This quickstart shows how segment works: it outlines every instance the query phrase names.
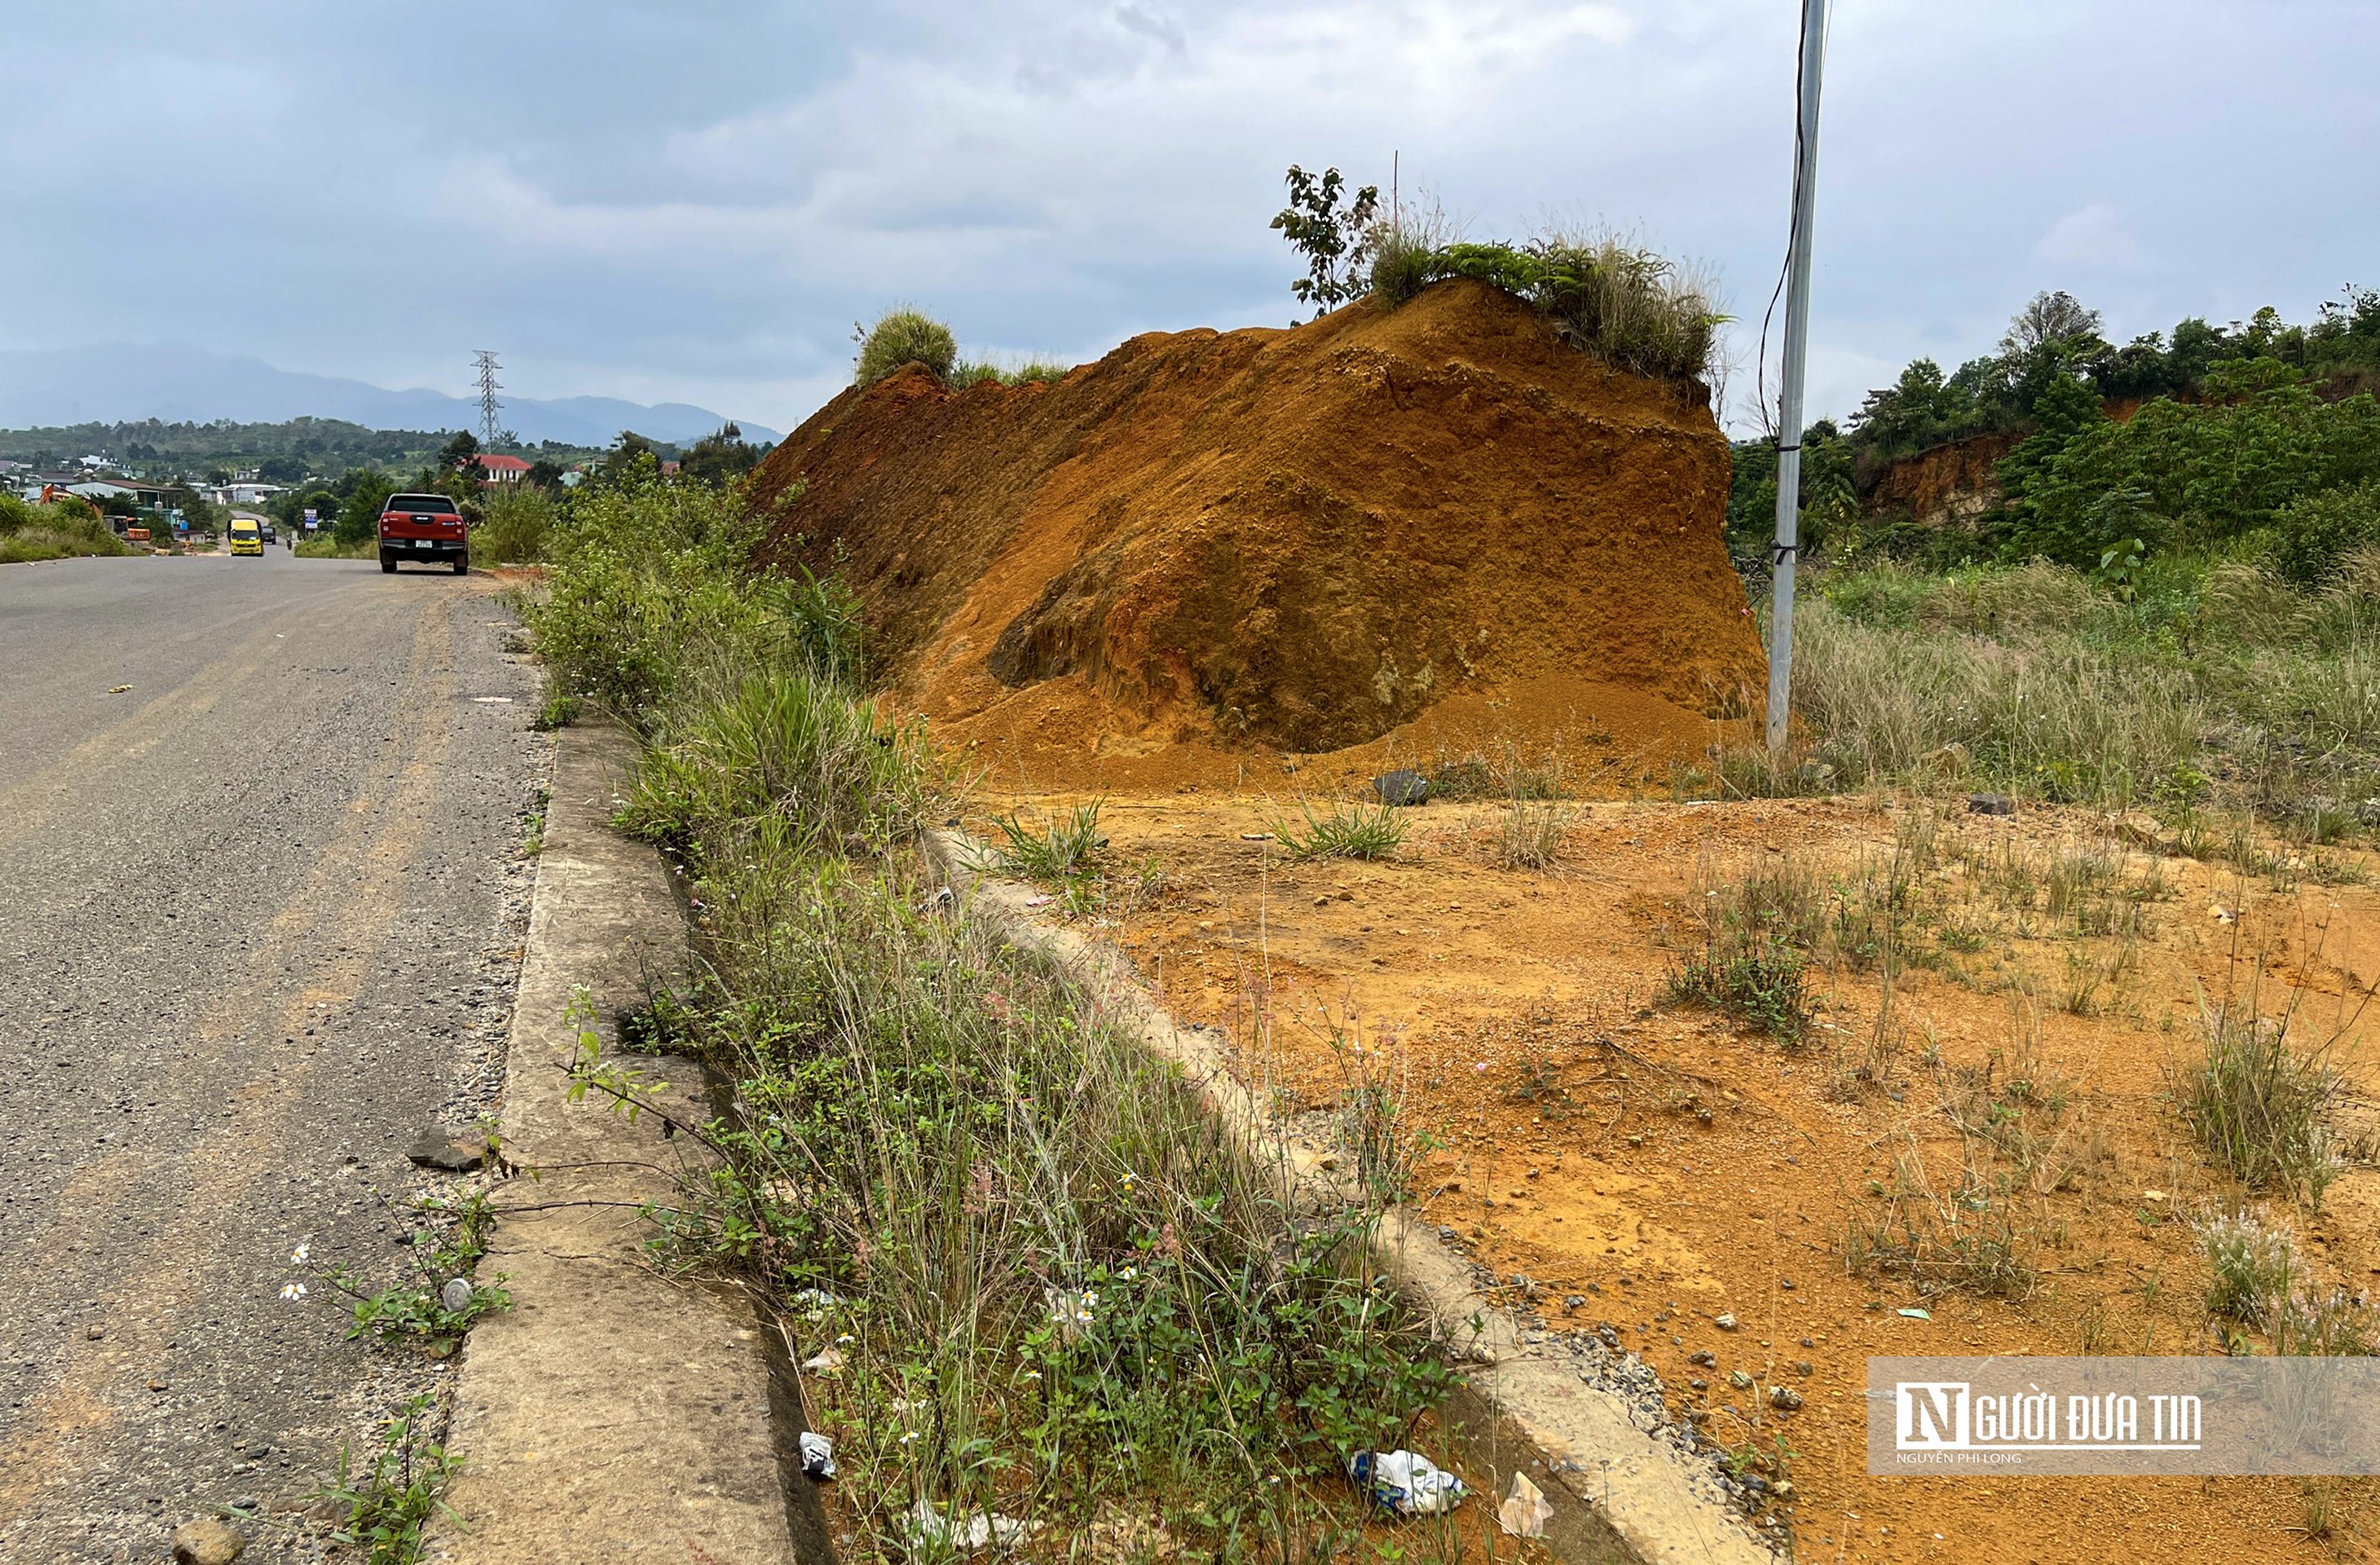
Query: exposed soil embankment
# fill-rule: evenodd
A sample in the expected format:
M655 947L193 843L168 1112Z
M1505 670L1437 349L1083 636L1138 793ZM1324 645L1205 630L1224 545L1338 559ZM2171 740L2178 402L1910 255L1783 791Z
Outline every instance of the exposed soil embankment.
M1895 510L1904 511L1920 525L1936 528L1973 519L1999 500L1999 491L1994 469L2022 438L2021 431L1996 431L1959 441L1896 460L1880 471L1863 502L1870 515Z
M1454 281L1392 312L1366 303L1298 328L1145 334L1055 383L952 391L917 367L839 396L787 438L756 477L779 564L840 563L861 596L900 694L949 738L979 740L1043 772L1151 781L1249 753L1558 743L1572 734L1647 758L1699 750L1716 711L1764 679L1762 655L1721 540L1729 451L1706 407L1676 387L1605 369L1561 343L1527 306L1483 285Z

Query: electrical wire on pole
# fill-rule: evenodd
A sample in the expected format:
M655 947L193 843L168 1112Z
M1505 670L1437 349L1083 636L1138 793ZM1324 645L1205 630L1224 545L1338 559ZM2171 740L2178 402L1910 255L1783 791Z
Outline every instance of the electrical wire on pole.
M1783 752L1789 730L1794 581L1799 546L1798 516L1804 377L1817 139L1826 29L1826 0L1803 0L1797 88L1797 118L1792 210L1786 278L1786 310L1779 404L1776 529L1766 737L1772 754Z
M498 443L501 431L500 415L503 405L497 395L501 386L495 376L500 367L495 350L476 350L474 359L480 404L481 450L493 451Z

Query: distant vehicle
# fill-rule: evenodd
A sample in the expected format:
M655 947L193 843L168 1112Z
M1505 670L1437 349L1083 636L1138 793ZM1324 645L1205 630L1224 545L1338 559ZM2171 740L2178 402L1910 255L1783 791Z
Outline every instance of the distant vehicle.
M262 556L263 549L259 524L251 518L235 517L229 524L230 552L235 556L247 555Z
M456 575L468 573L468 544L463 518L454 501L443 494L402 493L390 496L379 517L379 560L382 573L394 573L399 562L408 559L430 563L450 563Z
M268 521L261 525L261 540L266 545L270 545L278 540L275 527Z

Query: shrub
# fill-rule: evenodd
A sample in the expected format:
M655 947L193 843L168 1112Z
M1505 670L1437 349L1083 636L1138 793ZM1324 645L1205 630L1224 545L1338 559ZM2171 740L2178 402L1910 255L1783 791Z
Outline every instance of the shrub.
M2276 570L2299 585L2314 585L2336 575L2345 555L2357 547L2380 543L2380 479L2350 487L2334 488L2297 499L2280 508L2274 516L2272 559Z
M949 380L956 365L956 342L949 328L915 309L901 308L887 311L864 335L856 362L856 385L871 385L909 363L921 364L939 378Z
M112 556L130 554L134 551L115 535L98 511L77 497L48 506L28 504L13 494L0 494L0 564L82 556Z
M1715 309L1708 281L1668 260L1608 235L1577 237L1555 233L1524 245L1456 243L1419 251L1420 239L1392 242L1387 262L1375 261L1374 283L1391 308L1437 280L1461 276L1486 283L1537 307L1562 337L1591 356L1621 369L1657 378L1702 382L1711 378L1719 326L1729 318Z
M541 487L525 482L502 486L485 503L483 518L471 533L471 551L480 564L532 563L543 559L555 520L554 503Z

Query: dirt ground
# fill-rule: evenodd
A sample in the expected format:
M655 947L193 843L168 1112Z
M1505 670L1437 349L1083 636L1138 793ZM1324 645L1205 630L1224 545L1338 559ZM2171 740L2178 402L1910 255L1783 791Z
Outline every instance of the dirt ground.
M1560 862L1545 871L1503 868L1496 843L1507 804L1434 804L1404 814L1409 834L1392 860L1290 862L1269 828L1297 812L1292 773L1270 797L1216 780L1105 798L1107 893L1083 911L1145 969L1178 1017L1221 1026L1282 1110L1333 1111L1358 1087L1388 1086L1426 1144L1414 1183L1427 1216L1554 1329L1609 1327L1663 1375L1677 1415L1702 1414L1710 1438L1778 1453L1796 1558L1819 1560L2371 1559L2380 1529L2375 1481L1871 1478L1864 1473L1864 1359L1871 1354L2219 1353L2204 1308L2207 1278L2190 1219L2239 1200L2197 1152L2169 1099L2173 1073L2199 1055L2201 1002L2249 997L2308 1044L2333 1037L2357 1093L2333 1127L2350 1161L2315 1215L2292 1214L2301 1249L2332 1283L2361 1291L2380 1272L2380 1202L2358 997L2380 980L2380 893L2358 882L2359 855L2279 859L2253 873L2186 855L2152 822L2057 808L1998 819L1968 813L1963 796L1698 804L1646 799L1564 803ZM1703 945L1702 915L1754 869L1807 877L1838 928L1811 971L1810 1025L1791 1043L1672 993L1672 977ZM2012 1237L2009 1269L1988 1283L1893 1240L1896 1216L1922 1222L1967 1167L2006 1188L1993 1212ZM1038 820L1084 795L990 795L980 810ZM1801 1411L1771 1413L1729 1375L1800 1389ZM1873 949L1876 887L1898 885L1888 962ZM2308 1526L2327 1498L2329 1535Z

